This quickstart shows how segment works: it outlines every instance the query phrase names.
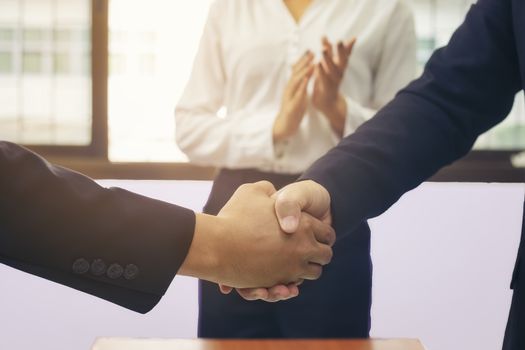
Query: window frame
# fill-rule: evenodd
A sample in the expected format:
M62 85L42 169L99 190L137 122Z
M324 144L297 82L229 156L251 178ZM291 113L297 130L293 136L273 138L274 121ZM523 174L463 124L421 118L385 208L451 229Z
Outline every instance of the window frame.
M108 37L109 33L108 20L108 0L91 0L91 51L92 111L91 144L84 146L54 145L39 145L27 144L25 146L47 157L88 157L105 160L109 163L108 152L108 115L107 111L108 99L108 89L107 85L108 69Z
M58 146L25 145L31 149L57 163L82 172L95 178L136 179L173 179L196 180L212 180L216 170L211 167L201 167L186 163L160 163L138 162L117 163L109 161L108 152L108 107L109 41L109 0L91 0L92 20L91 36L92 46L91 56L92 94L92 119L91 144L86 146ZM511 157L525 150L473 150L465 157L442 169L429 180L439 182L523 182L525 178L525 169L512 166Z

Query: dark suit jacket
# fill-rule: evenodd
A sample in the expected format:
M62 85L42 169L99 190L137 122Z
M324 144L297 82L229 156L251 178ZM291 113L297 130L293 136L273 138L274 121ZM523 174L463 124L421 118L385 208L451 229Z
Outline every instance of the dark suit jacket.
M302 177L315 180L327 188L331 196L334 225L339 237L366 219L379 215L395 202L405 192L415 187L442 167L463 156L469 151L478 136L503 120L511 110L515 94L525 87L525 0L479 0L470 10L464 22L455 33L447 46L435 52L429 61L422 76L400 92L395 99L370 120L314 164ZM518 276L525 268L525 246L523 229L521 246L513 279L514 295L503 349L525 349L525 281Z
M22 147L6 142L0 142L0 262L13 267L74 288L142 313L149 311L160 299L167 289L184 259L192 241L195 223L195 214L190 210L141 196L118 188L103 188L85 176L69 170L49 164L44 159Z
M397 200L402 194L418 185L442 167L463 156L469 151L478 136L503 120L512 108L515 94L525 86L525 0L480 0L468 13L465 21L454 34L447 46L435 52L429 61L422 76L410 84L374 117L315 163L302 177L314 179L328 189L331 195L334 223L338 232L348 232L363 220L379 215Z

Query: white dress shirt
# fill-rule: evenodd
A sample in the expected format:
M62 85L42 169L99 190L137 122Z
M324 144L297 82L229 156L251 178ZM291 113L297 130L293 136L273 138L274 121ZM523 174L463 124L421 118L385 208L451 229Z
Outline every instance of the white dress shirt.
M306 50L312 51L318 60L321 55L321 39L325 34L333 44L340 40L357 39L340 90L347 100L347 113L344 135L350 134L363 122L370 118L416 75L416 42L413 17L408 5L401 0L313 0L298 23L293 18L282 0L217 0L212 4L189 81L176 109L176 133L178 145L195 164L232 168L252 168L279 173L300 173L340 141L325 116L310 104L296 134L280 144L274 145L272 134L273 125L280 108L283 92L291 73L291 67Z

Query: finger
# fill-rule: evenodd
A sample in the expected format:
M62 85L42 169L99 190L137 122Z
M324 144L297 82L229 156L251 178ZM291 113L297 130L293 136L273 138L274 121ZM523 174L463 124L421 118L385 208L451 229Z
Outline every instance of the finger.
M305 77L302 81L297 90L294 94L291 99L292 104L299 104L299 102L307 96L307 88L309 80L309 78Z
M293 283L294 285L298 287L299 286L305 281L302 279L298 280L297 282Z
M284 300L285 300L291 297L292 293L292 292L287 285L278 285L268 289L268 296L267 300L275 301Z
M331 84L331 80L329 79L328 74L324 67L321 63L318 63L317 68L317 72L318 80L321 84L321 87L325 87Z
M289 90L291 98L292 97L303 89L305 87L302 85L307 85L308 82L312 75L314 71L315 65L311 64L310 65L305 67L294 76L291 78L293 81Z
M308 68L312 63L314 56L310 51L307 51L299 60L297 63L292 66L292 74L286 86L285 92L286 98L291 98L297 89L301 82L301 76L304 74L298 74L299 71L304 72L305 68Z
M288 286L290 293L290 298L297 297L299 294L299 289L298 285L302 283L302 279L300 283L295 283Z
M307 65L313 61L314 57L313 53L308 50L307 50L304 55L300 57L298 61L292 66L292 72L295 72L299 70L303 67Z
M261 300L267 302L275 302L289 299L295 297L299 294L299 288L295 285L278 285L267 289L263 288L241 289L237 289L238 294L243 298L248 301Z
M307 263L304 268L303 275L300 277L306 280L315 280L319 279L322 274L322 266L316 263Z
M322 65L318 63L318 64L315 65L314 76L314 93L322 93L326 88L325 84L323 80L321 80L321 73Z
M332 51L332 45L328 38L325 36L323 36L322 41L323 51L326 50L332 57L333 52Z
M301 70L292 75L288 83L287 90L287 95L290 100L299 90L303 82L303 78L309 80L313 72L315 66L311 63L307 66L306 66Z
M279 285L272 287L268 289L268 297L266 301L270 301L274 302L276 301L287 300L298 296L299 292L299 289L294 283L286 285Z
M323 66L325 70L327 76L330 81L334 82L338 82L342 77L342 73L340 69L335 64L332 56L327 50L323 50Z
M261 288L253 288L237 289L238 294L243 298L250 301L255 300L262 300L268 302L276 302L281 300L285 300L299 296L299 290L298 286L302 284L303 280L299 280L299 281L285 285L277 285L267 289Z
M268 290L265 288L243 288L241 289L236 289L238 294L244 299L248 301L252 301L256 300L267 299L269 294Z
M300 227L302 223L309 230L313 232L316 241L324 245L333 246L336 240L335 230L328 224L324 223L316 218L307 213L302 213Z
M314 263L319 265L322 266L328 265L331 261L333 256L333 251L330 247L329 245L325 244L318 243L317 242L316 247L314 252L312 252L311 257L307 260L311 263Z
M356 38L355 37L346 43L341 42L343 41L339 41L337 45L338 57L338 66L342 67L346 67L349 58L352 52L354 46L356 42Z
M285 232L292 233L296 231L302 211L306 212L326 223L331 224L330 207L330 195L326 189L314 181L308 180L290 184L277 192L275 206L276 215L279 221L281 227Z
M312 74L315 66L313 63L308 63L310 64L306 65L295 73L294 76L296 79L300 80L305 77Z
M356 43L357 39L357 38L354 37L344 45L345 47L345 52L347 57L351 57L350 56Z
M347 53L345 45L341 40L337 44L337 58L336 65L337 65L339 69L344 70L346 67L348 60L349 55Z
M316 242L312 242L313 246L307 257L306 261L318 264L322 266L329 264L331 261L333 256L333 252L331 248L335 242L336 239L335 232L331 226L320 221L307 213L302 213L302 214L298 231L305 233L309 236L313 236Z
M295 297L300 293L298 287L292 284L293 285L279 285L269 288L267 297L260 300L268 302L276 302L289 299Z
M322 53L323 57L322 61L326 72L331 72L331 69L329 65L331 63L326 59L330 58L329 59L333 64L333 57L334 57L332 45L328 38L325 36L323 36L322 41Z
M276 190L274 186L271 182L267 181L260 181L252 184L248 184L250 187L259 192L261 192L269 196L270 196L276 193Z
M314 57L313 53L308 50L301 57L292 67L292 74L300 70L304 67L311 63L314 58Z
M298 229L302 209L306 201L310 199L302 197L303 193L299 193L297 194L286 191L280 195L278 194L276 199L275 208L277 217L282 230L287 233L293 233Z
M319 81L320 77L320 68L322 68L322 65L318 63L318 64L315 65L314 72L314 77L316 81Z
M221 292L221 293L225 294L229 294L234 289L231 287L227 286L220 284L219 283L219 288Z

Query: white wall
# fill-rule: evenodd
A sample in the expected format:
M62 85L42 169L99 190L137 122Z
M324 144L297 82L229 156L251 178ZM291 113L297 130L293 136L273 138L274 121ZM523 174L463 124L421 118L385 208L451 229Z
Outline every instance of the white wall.
M430 350L495 350L500 346L511 295L508 286L519 238L524 191L524 185L480 184L438 184L428 183L409 193L385 214L372 221L373 235L373 254L375 266L374 286L373 324L372 335L380 337L419 337ZM149 315L139 315L95 298L0 265L0 349L37 349L41 350L88 349L96 336L167 337L194 337L196 333L196 283L193 279L177 277L162 302ZM117 181L103 181L104 186L118 184L131 190L190 207L197 211L202 205L210 188L209 182Z
M372 320L372 335L384 337L416 337L422 339L429 350L500 350L511 297L509 286L521 231L521 222L524 194L524 185L480 184L443 184L427 183L406 195L386 213L371 222L373 237L373 259L375 263Z

